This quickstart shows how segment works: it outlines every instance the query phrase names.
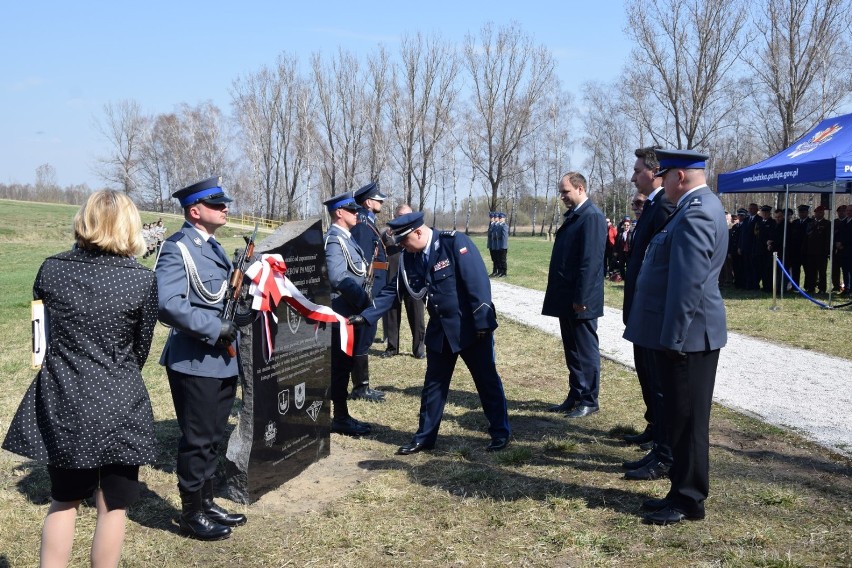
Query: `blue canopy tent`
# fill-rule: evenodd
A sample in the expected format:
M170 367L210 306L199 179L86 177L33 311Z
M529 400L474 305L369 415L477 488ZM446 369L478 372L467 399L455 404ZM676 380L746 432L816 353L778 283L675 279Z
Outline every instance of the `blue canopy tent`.
M718 193L755 193L784 191L802 193L833 193L837 191L848 193L852 187L852 113L823 120L796 143L775 155L755 164L718 176Z
M717 184L719 193L744 193L785 192L785 209L789 207L789 193L832 193L829 220L833 222L834 208L834 196L835 192L852 193L852 113L823 120L799 140L789 147L775 155L755 164L727 173L719 174ZM834 246L832 231L828 265L831 266ZM786 225L782 252L786 249ZM831 305L831 290L829 296L829 308Z

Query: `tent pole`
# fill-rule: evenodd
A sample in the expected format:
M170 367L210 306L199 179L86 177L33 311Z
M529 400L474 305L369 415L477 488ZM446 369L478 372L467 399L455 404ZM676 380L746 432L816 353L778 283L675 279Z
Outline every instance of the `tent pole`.
M789 223L787 217L787 212L789 208L789 202L790 198L789 193L789 185L784 183L785 193L784 218L782 245L782 265L786 267L786 246L788 227ZM780 298L783 303L784 291L786 287L786 282L782 282L780 286Z
M834 252L834 226L836 221L835 212L836 203L835 202L836 178L832 183L832 191L830 201L830 209L829 213L830 227L830 244L827 281L832 279L833 254ZM829 286L827 284L828 291L829 289L828 304L829 309L833 309L832 300L833 302L833 285Z
M777 263L778 255L777 251L772 253L773 258L772 261L772 279L773 283L772 290L772 306L770 307L770 311L777 311L781 308L777 304L777 299L776 294L777 294L778 270Z

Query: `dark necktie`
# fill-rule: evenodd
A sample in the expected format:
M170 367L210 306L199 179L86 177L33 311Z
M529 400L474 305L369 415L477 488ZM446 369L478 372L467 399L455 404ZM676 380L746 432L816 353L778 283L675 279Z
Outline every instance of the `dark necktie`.
M210 243L212 248L223 261L226 265L230 265L231 262L220 243L211 236L208 242Z

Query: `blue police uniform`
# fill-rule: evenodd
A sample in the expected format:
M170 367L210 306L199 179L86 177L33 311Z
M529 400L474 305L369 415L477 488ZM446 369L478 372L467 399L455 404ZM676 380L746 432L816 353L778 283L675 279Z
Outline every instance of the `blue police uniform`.
M363 251L345 228L337 224L332 224L325 235L324 242L327 272L332 290L332 309L337 313L344 316L356 314L370 305L370 297L364 289L364 284L367 274L367 262ZM372 430L370 425L356 420L349 415L347 403L347 391L350 375L355 378L353 371L355 359L338 348L340 344L340 324L334 323L332 327L331 378L329 396L333 404L334 417L331 426L332 432L353 435L367 434ZM330 214L334 215L338 209L345 209L356 215L359 209L350 191L333 197L325 202ZM362 331L357 327L354 331L353 344L357 344ZM367 394L376 397L383 397L384 393L370 390Z
M218 462L218 451L234 401L239 370L237 358L227 354L227 345L218 341L227 325L220 319L223 313L228 283L233 267L222 246L211 236L186 221L181 229L164 241L155 268L158 289L160 321L171 328L159 362L166 367L181 436L178 446L176 472L184 508L181 518L181 529L203 539L221 539L231 533L228 527L244 523L245 516L228 514L213 504L212 481ZM178 198L185 209L200 203L220 204L232 201L224 193L216 176L175 192L174 197ZM198 516L199 494L207 520Z
M677 522L684 517L696 519L704 518L704 502L709 491L709 422L715 376L720 350L727 340L725 310L718 284L728 247L728 231L724 206L705 184L683 194L667 223L651 239L637 280L634 304L624 334L625 339L654 351L656 364L662 375L664 412L674 461L669 472L671 487L659 510L645 517L647 521L658 523ZM663 176L667 168L702 169L707 156L691 151L671 151L657 150Z
M542 315L558 317L569 376L569 390L568 395L560 410L575 411L583 407L597 411L600 380L600 356L597 332L597 318L603 316L604 274L604 258L607 236L607 228L604 214L588 199L579 206L566 212L562 223L555 235L542 311ZM584 311L578 313L573 309L574 304L587 307Z
M492 271L489 276L496 276L499 271L499 262L495 245L495 233L497 229L498 212L489 212L489 222L487 234L486 244L492 263Z
M387 281L388 256L381 233L376 225L376 218L374 213L362 206L367 199L382 201L387 197L380 192L378 183L372 182L355 191L352 195L359 207L357 214L357 223L351 230L352 238L361 249L368 265L372 265L373 273L372 295L383 288ZM372 400L376 397L365 395L366 391L384 394L369 388L369 374L368 353L377 333L377 323L360 328L354 347L354 366L352 371L353 387L353 398L363 398Z
M505 213L499 212L497 215L497 222L494 229L493 244L496 253L497 265L497 277L505 277L507 274L507 254L509 235L509 227L504 221L506 217Z
M389 309L402 286L415 297L426 297L430 317L425 336L427 366L421 398L419 426L411 445L399 449L401 454L433 447L436 441L453 371L459 355L463 359L472 376L489 425L488 431L492 438L491 450L500 450L507 444L511 432L508 420L507 404L501 380L496 370L493 337L492 333L497 325L486 268L478 251L468 236L454 231L439 231L432 229L430 242L423 252L403 252L399 271L375 298L373 307L361 313L364 319L374 323ZM403 215L389 222L398 240L423 225L423 214L418 212Z

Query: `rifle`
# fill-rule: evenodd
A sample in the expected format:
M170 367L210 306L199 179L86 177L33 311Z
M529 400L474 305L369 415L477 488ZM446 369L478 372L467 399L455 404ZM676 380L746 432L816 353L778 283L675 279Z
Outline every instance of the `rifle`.
M230 321L234 321L239 298L241 293L244 279L244 273L248 263L252 258L254 254L255 240L258 230L258 224L256 222L252 235L243 237L246 242L246 246L235 262L234 269L229 283L226 302L224 307L223 318ZM236 357L236 350L232 344L225 346L230 357Z
M375 269L377 264L383 264L381 263L377 263L374 259L378 256L379 248L379 243L377 240L375 244L373 256L371 257L371 261L368 267L366 277L364 283L364 289L370 301L372 300L372 292L375 276Z

